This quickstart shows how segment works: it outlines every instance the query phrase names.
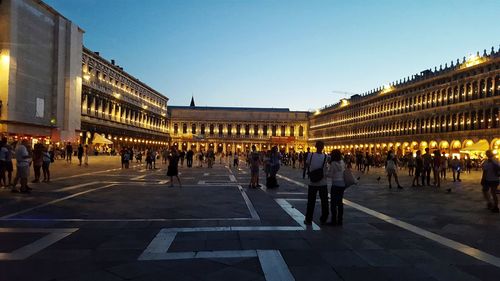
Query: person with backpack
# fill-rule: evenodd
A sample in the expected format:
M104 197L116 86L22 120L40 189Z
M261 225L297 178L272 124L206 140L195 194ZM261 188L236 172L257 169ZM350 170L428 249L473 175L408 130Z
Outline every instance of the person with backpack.
M327 183L326 178L327 168L326 164L327 158L322 152L324 148L324 143L321 141L317 141L315 145L316 149L316 153L309 153L306 159L307 172L309 176L308 191L307 209L304 222L305 225L311 225L312 223L316 198L316 194L319 192L321 203L321 212L320 223L325 224L328 218L329 213L328 194Z
M128 169L129 167L129 162L131 158L131 154L128 148L127 147L124 151L123 156L123 167L124 165L125 169Z
M250 166L251 176L251 180L249 186L251 188L255 188L260 187L259 182L259 167L261 163L260 155L259 154L256 150L256 146L252 145L251 149L252 149L251 153L249 155Z
M487 209L494 213L499 213L497 191L499 183L500 169L500 165L498 161L494 157L494 153L490 150L486 151L487 160L484 161L483 166L483 172L481 182L483 195L487 203Z

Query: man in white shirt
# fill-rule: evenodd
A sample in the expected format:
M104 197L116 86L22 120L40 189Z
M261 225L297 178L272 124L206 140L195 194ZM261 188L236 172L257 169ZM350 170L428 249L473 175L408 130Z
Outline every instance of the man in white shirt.
M308 187L308 194L307 209L304 224L311 225L315 206L316 196L318 190L321 201L321 214L320 221L322 224L326 223L329 214L328 193L326 177L327 169L327 157L322 152L325 144L321 141L316 141L316 153L309 153L306 160L306 167L308 167L309 182Z
M12 193L13 192L29 193L29 187L27 186L29 174L29 167L31 162L31 158L30 154L28 150L29 142L25 139L23 139L22 142L17 144L15 152L16 158L16 162L17 170L16 175L12 189ZM19 179L21 184L21 189L17 191L16 186Z

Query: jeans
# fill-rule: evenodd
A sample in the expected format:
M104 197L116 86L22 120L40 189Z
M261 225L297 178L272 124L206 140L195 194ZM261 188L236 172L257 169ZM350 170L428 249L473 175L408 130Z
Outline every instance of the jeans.
M328 196L328 191L327 186L313 186L309 185L308 190L308 194L307 209L305 219L307 221L312 221L313 217L316 199L316 195L319 190L319 194L321 202L321 214L320 221L325 223L329 215Z
M453 180L456 181L456 180L460 181L460 170L454 169L452 167L453 176Z
M332 186L331 189L331 205L332 221L333 223L340 222L340 224L343 220L343 197L345 189L344 187Z

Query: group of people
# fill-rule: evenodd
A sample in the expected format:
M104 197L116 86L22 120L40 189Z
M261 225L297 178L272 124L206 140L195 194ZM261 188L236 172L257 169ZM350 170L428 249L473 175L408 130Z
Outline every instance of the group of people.
M308 191L307 206L304 225L312 225L313 216L317 194L319 193L321 205L321 213L320 220L321 224L338 225L343 225L343 200L344 192L349 185L353 184L352 176L347 169L349 169L343 159L342 153L337 149L333 150L329 156L323 153L324 145L323 141L317 141L315 145L316 152L306 154L304 165L307 171L308 179ZM330 203L328 197L327 176L331 178L330 197ZM328 219L331 211L330 222Z
M50 182L50 165L54 160L54 154L44 145L40 143L35 144L32 149L29 141L27 139L23 139L12 144L9 144L6 138L2 138L0 142L0 185L5 188L11 188L11 191L15 193L29 193L33 189L28 186L28 182L30 171L30 167L33 166L34 174L34 179L31 183L46 182ZM13 180L12 175L14 170L13 159L16 159L16 173ZM18 183L20 183L20 188L16 187Z

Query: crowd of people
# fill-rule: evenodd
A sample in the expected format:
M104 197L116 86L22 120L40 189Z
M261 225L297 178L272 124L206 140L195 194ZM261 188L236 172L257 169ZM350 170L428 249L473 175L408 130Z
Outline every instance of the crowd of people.
M334 215L330 224L342 224L342 199L345 186L343 179L346 170L353 170L361 174L368 174L371 167L384 167L390 190L394 181L398 189L403 189L398 176L398 172L403 169L407 169L412 183L411 187L429 186L440 188L443 181L447 181L448 171L452 176L453 182L460 182L461 172L469 173L473 168L478 169L482 166L483 172L481 183L484 198L487 202L487 208L493 212L498 212L498 203L497 194L500 166L490 150L486 152L486 159L473 160L469 157L460 159L456 156L450 157L446 154L438 150L431 151L428 147L423 154L418 150L414 155L410 153L403 155L390 150L385 154L378 154L374 155L366 152L359 152L342 154L339 150L334 150L328 155L323 152L324 144L318 141L315 153L311 153L309 148L304 152L280 152L277 145L266 151L257 151L254 144L246 154L241 152L215 153L212 148L206 151L201 150L197 152L190 150L186 152L174 150L165 152L165 159L175 158L174 163L179 163L183 166L184 157L187 157L188 167L192 167L193 158L198 161L198 167L203 167L205 162L210 169L218 156L219 162L238 169L241 158L250 170L251 176L249 188L259 188L259 171L262 166L265 175L267 188L274 188L279 187L276 176L281 165L302 169L302 177L311 180L310 173L320 166L325 168L325 178L317 182L310 182L308 197L315 198L318 192L322 203L322 216L319 221L326 222L328 202L325 203L328 193L326 186L326 177L331 177L333 184L330 191L331 196L330 211ZM314 204L310 199L308 205L308 215L306 215L306 223L310 224ZM177 169L168 167L174 177L178 175ZM451 186L445 191L452 192ZM375 179L380 183L381 177Z
M45 182L50 182L50 165L54 160L54 155L53 151L43 144L39 143L36 144L32 147L27 139L23 139L12 144L9 144L6 138L2 138L0 142L0 185L4 188L10 188L13 193L29 193L32 189L28 184L30 171L30 167L33 166L34 176L32 183ZM13 160L15 160L16 175L13 179L14 165ZM18 182L21 186L18 188Z

